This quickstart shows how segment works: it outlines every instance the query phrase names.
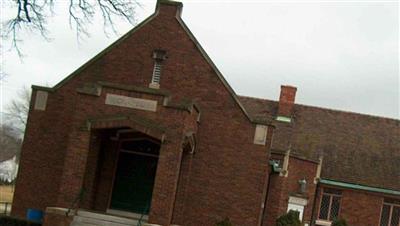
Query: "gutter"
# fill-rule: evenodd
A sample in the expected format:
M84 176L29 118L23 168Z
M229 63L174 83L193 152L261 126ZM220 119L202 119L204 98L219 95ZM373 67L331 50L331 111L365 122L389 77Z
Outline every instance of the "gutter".
M374 192L392 195L400 196L400 191L396 190L381 188L368 186L350 183L338 181L327 179L322 179L322 177L319 181L320 184L327 185L337 186L339 187L352 189L357 190L361 190L370 192Z

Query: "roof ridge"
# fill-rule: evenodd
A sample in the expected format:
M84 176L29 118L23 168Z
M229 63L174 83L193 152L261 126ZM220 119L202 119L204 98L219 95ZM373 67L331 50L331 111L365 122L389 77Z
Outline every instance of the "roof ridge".
M356 112L347 110L335 109L327 107L323 107L310 105L298 103L295 103L295 105L302 107L314 108L323 110L327 111L331 111L341 113L357 115L367 117L382 119L390 120L400 122L400 119L392 118L384 116L381 116L364 113ZM276 100L266 99L267 98L254 97L243 95L237 95L240 97L251 99L268 101L277 103L280 102Z
M259 97L255 97L243 95L237 95L238 97L245 98L254 99L268 101L277 102L279 101L276 101L272 100Z
M400 122L400 119L392 118L385 116L372 115L372 114L356 112L348 110L335 109L327 107L314 106L305 104L294 104L296 105L304 107L321 109L322 110L331 111L340 113L357 115L365 117L375 118L396 121Z

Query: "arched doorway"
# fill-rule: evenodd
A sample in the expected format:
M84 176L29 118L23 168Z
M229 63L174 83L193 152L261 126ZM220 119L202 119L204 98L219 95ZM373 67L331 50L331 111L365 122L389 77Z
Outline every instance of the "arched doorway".
M149 213L155 179L159 154L160 148L160 143L159 141L140 133L131 133L130 135L120 139L119 151L114 176L111 196L109 204L109 209L129 212L147 215Z

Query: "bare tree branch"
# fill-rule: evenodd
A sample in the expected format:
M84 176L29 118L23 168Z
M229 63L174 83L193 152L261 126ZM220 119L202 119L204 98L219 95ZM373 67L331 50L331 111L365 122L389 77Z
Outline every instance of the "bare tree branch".
M74 29L76 33L78 41L84 37L89 37L88 25L92 23L97 11L103 17L104 33L108 36L108 29L112 30L114 34L118 34L115 25L115 20L122 18L132 24L136 23L136 7L141 6L136 0L69 0L68 10L69 14L69 22L71 29ZM54 15L54 0L12 0L15 10L15 17L6 22L5 31L1 38L10 40L12 49L16 50L19 56L23 56L22 52L19 46L22 40L19 36L24 31L28 31L34 33L39 33L45 40L49 41L49 32L47 28L48 18Z
M17 156L19 156L22 140L15 132L13 127L9 125L4 125L3 123L0 127L0 162L11 158L16 155Z
M30 100L31 92L27 87L23 87L22 89L18 91L17 96L17 98L13 99L9 105L7 105L6 110L6 116L7 124L12 125L19 134L22 137L24 133L27 121L27 116L28 116Z

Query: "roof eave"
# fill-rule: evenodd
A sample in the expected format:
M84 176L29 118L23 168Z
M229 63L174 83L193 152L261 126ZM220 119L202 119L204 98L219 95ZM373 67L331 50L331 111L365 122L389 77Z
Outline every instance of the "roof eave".
M400 196L400 191L391 189L381 188L364 185L357 184L339 181L334 180L330 179L325 179L321 178L319 181L320 184L327 185L335 186L345 188L357 190L359 190L371 192L381 193L385 194L392 195Z

